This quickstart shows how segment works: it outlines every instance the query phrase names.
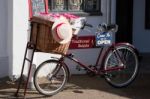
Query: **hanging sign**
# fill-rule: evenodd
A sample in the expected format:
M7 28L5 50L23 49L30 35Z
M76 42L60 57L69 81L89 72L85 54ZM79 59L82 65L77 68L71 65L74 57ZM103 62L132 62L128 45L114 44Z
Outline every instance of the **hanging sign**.
M79 36L81 37L73 38L72 37L71 43L69 47L69 49L80 49L93 48L95 47L95 36Z
M113 44L112 43L112 34L108 32L99 32L101 33L97 33L95 37L96 37L96 46L105 46Z

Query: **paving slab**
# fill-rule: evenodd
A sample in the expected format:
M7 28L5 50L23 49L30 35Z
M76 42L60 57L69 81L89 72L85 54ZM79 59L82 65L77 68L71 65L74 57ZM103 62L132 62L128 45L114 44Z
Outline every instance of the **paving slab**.
M145 74L141 73L143 74L139 74L136 80L129 86L125 88L117 89L119 88L114 88L108 84L107 84L103 78L99 77L90 77L86 75L73 75L70 80L69 82L66 86L63 91L55 95L50 97L46 97L38 93L37 91L33 90L28 90L26 95L26 99L148 99L149 96L150 98L150 78L149 80L150 74ZM0 87L0 99L23 99L23 92L22 88L21 91L19 93L19 97L14 97L14 95L16 91L16 84L14 84L6 82L1 82Z
M94 77L90 77L86 75L72 75L69 82L68 83L62 92L60 92L57 94L50 97L46 97L40 94L35 90L28 90L25 98L28 99L149 99L150 97L150 59L148 56L141 61L140 66L141 67L138 75L134 82L132 84L125 88L117 89L119 88L114 88L108 84L107 83L104 79L98 76ZM14 97L15 91L16 93L17 83L14 83L8 82L8 78L6 77L7 78L0 79L0 99L23 99L23 88L19 93L19 97Z

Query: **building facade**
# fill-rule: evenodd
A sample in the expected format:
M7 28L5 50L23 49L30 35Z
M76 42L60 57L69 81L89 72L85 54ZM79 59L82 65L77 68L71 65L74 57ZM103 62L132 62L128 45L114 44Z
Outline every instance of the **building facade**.
M115 0L111 1L111 7L110 5L110 1L108 0L99 0L99 5L95 6L97 7L101 9L94 8L97 9L94 11L100 11L95 13L98 13L96 14L92 14L88 8L84 9L83 10L82 8L83 12L91 13L91 15L89 14L82 13L82 17L86 17L89 23L95 26L99 24L100 23L106 23L111 20L111 23L116 23L120 26L118 33L117 32L115 38L117 42L122 41L128 41L132 43L141 53L150 53L150 44L147 42L150 42L150 38L149 40L150 35L150 31L148 27L149 22L148 21L150 17L146 17L149 10L147 9L149 9L146 5L147 0L121 0L123 3L120 2L120 0ZM0 77L16 75L19 75L21 71L24 55L26 44L28 40L29 32L28 33L29 25L29 4L28 0L0 0L0 8L1 6L0 13L1 11L0 20ZM75 57L81 59L84 63L89 64L94 64L97 57L97 53L99 49L91 48L87 48L89 49L73 49L68 51L71 52L75 53ZM43 61L49 58L53 54L43 53L36 53L34 57L34 61L33 63L37 65L41 63ZM68 60L67 59L66 61L73 73L82 73L77 71L76 72L75 66L77 65ZM82 32L79 36L95 35L93 29L90 33L86 31L86 33ZM26 70L27 72L28 68L26 65ZM93 1L91 0L87 0L88 2ZM61 56L57 55L55 56L59 57ZM88 5L93 7L95 7L91 5L90 5ZM75 12L77 11L73 11L71 12ZM58 9L62 10L61 8ZM95 0L93 0L94 3ZM67 8L70 9L72 8Z

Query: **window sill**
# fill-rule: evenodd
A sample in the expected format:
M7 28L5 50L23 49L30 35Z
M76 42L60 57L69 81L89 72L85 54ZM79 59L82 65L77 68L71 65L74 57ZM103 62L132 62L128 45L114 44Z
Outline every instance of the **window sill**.
M49 10L49 13L68 13L80 16L102 16L102 12L91 12L93 13L85 12L79 12L73 11L75 12L69 11L52 11L50 12Z

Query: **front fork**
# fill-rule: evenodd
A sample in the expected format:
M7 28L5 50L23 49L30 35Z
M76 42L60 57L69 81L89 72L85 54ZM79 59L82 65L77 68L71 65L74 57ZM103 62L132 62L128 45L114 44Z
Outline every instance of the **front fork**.
M56 69L57 72L54 73L57 74L57 72L59 72L59 70L61 69L61 66L65 66L68 73L68 81L70 79L71 75L68 65L64 62L64 59L65 59L65 55L62 55L61 58L51 57L53 60L60 61L58 62L59 64L58 65L61 65L61 66L58 66L59 68L56 67L55 69ZM63 65L60 64L63 64ZM54 71L55 71L55 70Z

